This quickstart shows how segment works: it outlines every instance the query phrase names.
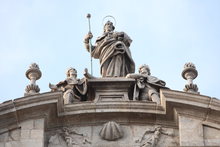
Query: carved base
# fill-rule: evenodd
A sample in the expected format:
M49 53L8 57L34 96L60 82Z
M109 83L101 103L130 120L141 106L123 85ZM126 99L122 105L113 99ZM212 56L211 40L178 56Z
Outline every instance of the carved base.
M92 87L89 90L90 95L95 95L92 97L90 97L90 99L94 99L94 102L109 101L129 101L129 100L132 96L131 97L130 91L132 91L131 87L134 85L135 80L131 79L123 78L100 78L98 79L91 79L88 81L89 87Z
M25 91L27 92L23 95L26 96L37 94L39 93L40 89L38 86L39 85L29 84L31 85L27 85Z
M186 84L184 89L182 89L186 92L195 93L195 94L199 94L197 85L195 84Z

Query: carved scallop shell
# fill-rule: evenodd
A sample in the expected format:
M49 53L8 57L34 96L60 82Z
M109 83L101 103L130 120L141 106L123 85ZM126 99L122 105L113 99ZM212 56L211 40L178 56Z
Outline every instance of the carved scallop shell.
M110 122L105 123L99 134L100 134L101 138L105 140L114 141L118 139L123 137L123 132L120 126L120 125L113 121L108 121Z

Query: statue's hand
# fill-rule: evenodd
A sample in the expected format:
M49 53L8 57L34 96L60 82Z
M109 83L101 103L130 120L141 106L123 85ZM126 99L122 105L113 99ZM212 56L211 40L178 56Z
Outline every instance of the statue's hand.
M127 74L126 77L127 78L131 78L131 74Z
M90 41L88 40L93 38L93 34L90 32L85 36L84 40L85 42L89 42Z
M91 79L91 75L89 73L87 68L85 68L84 71L84 77L86 77L86 79Z
M51 90L52 91L57 91L58 89L58 87L57 86L50 83L49 82L49 87Z
M88 75L88 69L86 67L84 70L84 75Z

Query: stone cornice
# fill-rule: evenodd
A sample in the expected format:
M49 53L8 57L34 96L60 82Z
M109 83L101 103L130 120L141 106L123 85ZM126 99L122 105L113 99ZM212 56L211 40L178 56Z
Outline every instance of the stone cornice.
M220 100L206 96L194 94L171 90L164 89L160 91L161 97L161 105L155 105L157 104L152 102L134 101L99 101L101 102L88 101L70 104L64 106L62 99L62 92L50 92L19 98L12 101L8 101L0 104L0 129L7 124L1 124L6 122L9 117L8 124L12 124L14 123L21 122L23 118L31 117L32 114L37 117L41 117L46 113L53 112L57 113L57 117L63 117L73 115L80 115L81 116L89 114L97 114L122 113L127 114L131 113L136 114L148 114L162 116L167 119L178 121L178 115L190 115L202 119L206 122L220 123ZM197 113L194 114L190 113L193 111ZM48 116L50 114L45 114ZM22 115L27 115L25 117ZM30 110L30 112L27 111Z
M6 114L12 112L23 109L28 108L29 108L42 105L53 103L57 103L58 99L62 97L62 92L48 92L46 93L33 95L25 97L19 98L12 100L4 102L0 104L0 115Z

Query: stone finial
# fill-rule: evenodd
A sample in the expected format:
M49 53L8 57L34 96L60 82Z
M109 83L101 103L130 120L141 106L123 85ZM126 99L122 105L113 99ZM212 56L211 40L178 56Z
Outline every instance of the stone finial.
M185 92L189 92L199 94L197 85L195 84L193 84L193 80L198 76L198 73L194 64L190 62L189 62L185 64L184 67L183 71L182 72L182 77L189 82L186 84L184 89L183 89Z
M37 84L36 86L36 80L40 79L42 74L40 70L38 65L36 63L32 63L29 67L29 68L26 72L26 74L25 74L28 79L30 80L30 84L26 86L25 92L24 96L25 94L25 96L32 95L39 93L40 89L38 86Z

